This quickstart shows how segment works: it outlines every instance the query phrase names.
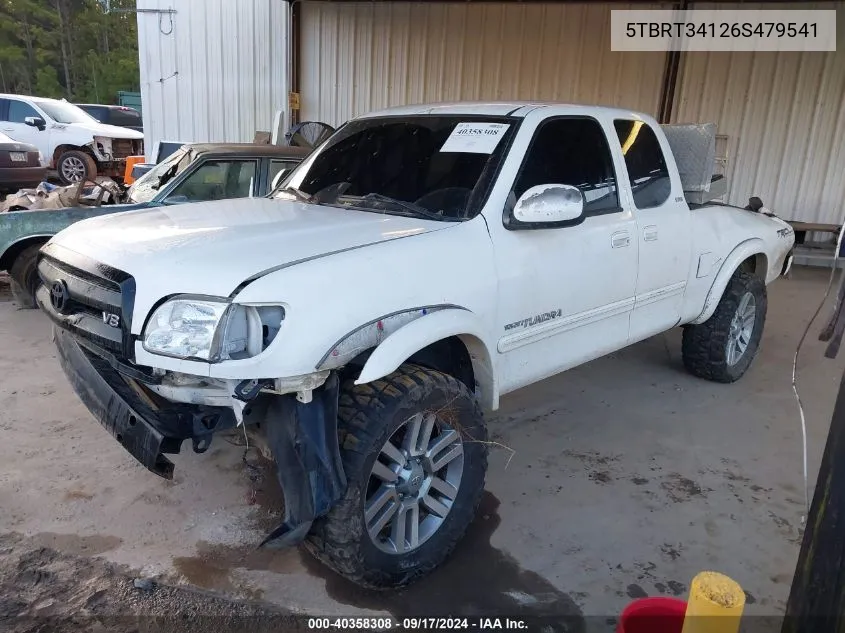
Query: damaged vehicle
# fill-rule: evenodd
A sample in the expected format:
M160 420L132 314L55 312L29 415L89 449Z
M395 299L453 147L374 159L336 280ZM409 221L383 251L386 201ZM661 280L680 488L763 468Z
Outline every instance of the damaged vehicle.
M97 175L119 178L123 177L127 156L143 155L143 134L135 130L101 123L76 105L60 100L9 94L0 94L0 131L17 141L34 145L41 153L46 167L56 170L59 180L64 184L70 184L85 179L93 180Z
M367 587L396 587L413 581L441 565L464 534L483 495L488 443L483 411L496 411L502 395L674 327L683 326L683 362L694 375L727 384L746 373L760 345L766 313L766 287L789 267L793 230L773 214L710 202L724 192L722 181L712 176L713 161L687 148L711 147L716 137L707 126L673 130L673 144L653 118L627 110L554 104L460 103L398 108L360 117L341 127L294 170L270 198L165 207L80 222L53 237L40 254L38 303L53 321L60 362L72 386L94 416L133 457L155 474L170 479L175 465L167 458L189 441L195 452L206 452L216 432L243 426L273 455L285 499L283 521L264 541L269 546L304 545L341 575ZM679 172L674 151L693 167ZM708 162L709 174L694 172Z
M74 223L84 219L121 212L194 202L267 195L274 186L308 154L309 150L296 147L239 143L204 143L184 145L135 182L126 193L127 203L98 206L72 206L0 213L0 271L8 271L12 279L12 293L22 308L36 308L35 293L40 283L36 268L36 257L39 250L52 236ZM40 199L36 202L51 203L52 199ZM102 201L97 195L95 202ZM54 194L55 199L64 199ZM75 190L78 185L68 189Z

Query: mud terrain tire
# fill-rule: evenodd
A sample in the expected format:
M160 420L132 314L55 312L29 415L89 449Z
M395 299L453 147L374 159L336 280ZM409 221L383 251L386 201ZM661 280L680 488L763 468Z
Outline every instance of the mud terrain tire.
M385 378L364 385L355 385L350 381L342 386L339 402L339 437L342 459L348 482L346 494L328 514L316 521L305 543L306 550L338 573L358 584L370 588L388 588L406 585L434 570L449 556L473 519L483 492L487 461L486 429L482 413L476 399L465 385L450 375L411 364L405 364ZM453 503L437 529L414 549L404 553L386 552L376 544L367 527L364 511L368 493L383 486L371 473L386 444L397 440L413 422L415 415L433 411L436 420L431 439L432 443L450 428L458 432L461 438L463 466ZM418 517L430 518L422 501Z
M727 383L736 381L748 370L758 350L764 327L767 308L767 295L764 281L749 272L738 270L731 279L713 315L703 324L685 326L682 341L682 357L686 369L695 376L716 382ZM741 354L731 363L729 344L737 325L738 311L753 304L753 326Z

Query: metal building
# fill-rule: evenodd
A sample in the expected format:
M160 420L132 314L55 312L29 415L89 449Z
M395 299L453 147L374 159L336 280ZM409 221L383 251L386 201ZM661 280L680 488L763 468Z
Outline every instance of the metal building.
M546 2L366 2L295 0L139 0L138 7L176 9L171 19L146 12L138 16L143 100L149 147L156 139L251 141L256 130L270 130L274 110L288 107L288 93L298 94L300 109L289 114L300 120L319 120L336 125L369 110L406 103L470 99L550 100L630 107L672 122L712 121L718 124L717 158L729 181L729 202L743 205L752 194L789 219L836 223L845 220L845 2L743 4L742 8L838 8L837 53L612 53L609 41L610 9L666 7L666 3L645 4Z

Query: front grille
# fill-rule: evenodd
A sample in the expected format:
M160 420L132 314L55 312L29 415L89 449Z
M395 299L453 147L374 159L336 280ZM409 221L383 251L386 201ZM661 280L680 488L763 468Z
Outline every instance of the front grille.
M141 145L140 141L128 139L112 139L112 159L120 159L135 155L139 155Z
M38 273L44 285L39 295L41 307L55 323L73 334L109 351L118 358L127 359L132 357L130 326L132 303L134 296L134 281L129 275L83 259L77 256L71 264L66 257L57 257L55 253L59 248L52 244L45 247L38 263ZM109 275L103 276L105 270Z

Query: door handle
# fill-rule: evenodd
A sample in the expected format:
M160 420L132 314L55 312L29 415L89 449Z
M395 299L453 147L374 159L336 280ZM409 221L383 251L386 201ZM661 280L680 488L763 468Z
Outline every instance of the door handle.
M655 225L644 226L643 233L643 237L644 241L656 241L658 238L658 227Z
M14 130L14 128L2 128L3 131L8 132L13 132Z
M613 233L611 237L612 248L617 248L626 247L630 245L630 236L629 232L625 231L618 231L620 232Z

